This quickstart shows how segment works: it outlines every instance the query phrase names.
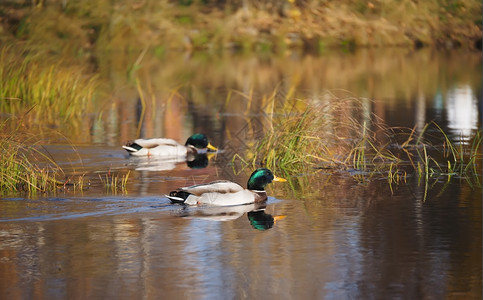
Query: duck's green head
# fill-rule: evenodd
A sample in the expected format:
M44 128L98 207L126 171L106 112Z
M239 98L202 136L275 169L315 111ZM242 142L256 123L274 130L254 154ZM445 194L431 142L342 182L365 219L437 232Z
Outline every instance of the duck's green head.
M207 148L214 151L217 151L218 149L210 144L207 139L206 135L199 133L195 134L194 134L188 138L185 144L185 146L192 146L198 149L205 149Z
M252 173L248 181L247 188L250 190L257 190L261 191L265 189L265 186L273 181L283 182L287 180L284 179L279 177L277 177L268 169L264 168L259 168Z

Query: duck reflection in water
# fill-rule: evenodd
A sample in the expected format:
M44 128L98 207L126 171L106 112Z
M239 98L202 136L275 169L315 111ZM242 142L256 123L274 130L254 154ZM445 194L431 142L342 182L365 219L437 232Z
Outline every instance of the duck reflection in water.
M129 164L136 165L135 170L140 171L167 171L175 169L179 165L185 163L189 168L194 169L202 169L207 167L211 159L215 154L213 153L203 153L201 154L189 155L185 158L181 157L181 158L164 159L155 157L132 157Z
M277 221L282 219L286 217L285 215L273 216L265 212L265 209L261 209L257 210L251 211L247 213L248 220L250 221L251 226L255 229L262 231L272 228Z
M277 221L287 217L284 215L278 215L274 216L266 213L266 205L262 204L245 204L247 205L223 206L201 206L197 207L183 206L181 210L177 212L177 216L184 218L209 220L210 221L216 221L220 222L231 221L238 219L246 213L250 224L253 228L262 231L270 229L275 225Z

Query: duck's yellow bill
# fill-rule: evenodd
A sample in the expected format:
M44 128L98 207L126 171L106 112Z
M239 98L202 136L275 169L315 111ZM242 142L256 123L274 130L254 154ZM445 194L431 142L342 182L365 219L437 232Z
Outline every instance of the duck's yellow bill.
M275 216L273 217L274 221L275 222L279 220L281 220L285 218L287 216L283 215L279 215L281 216Z
M286 182L287 180L283 178L279 177L278 177L274 175L274 177L273 181L280 182Z
M209 143L208 142L207 148L213 151L218 151L218 149Z

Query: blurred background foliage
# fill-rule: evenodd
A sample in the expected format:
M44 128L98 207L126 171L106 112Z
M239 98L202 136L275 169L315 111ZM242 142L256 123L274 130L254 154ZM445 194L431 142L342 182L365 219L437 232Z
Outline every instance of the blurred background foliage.
M175 1L139 0L114 1L110 0L12 0L0 2L0 35L3 40L14 38L39 44L48 51L65 52L80 57L90 57L96 52L157 46L160 54L169 49L182 50L193 50L200 49L217 51L223 49L254 51L284 52L289 47L318 52L336 46L348 49L359 46L424 46L481 48L482 2L477 0L375 0L371 1L353 0L332 1L326 0L283 0L261 1L179 0Z

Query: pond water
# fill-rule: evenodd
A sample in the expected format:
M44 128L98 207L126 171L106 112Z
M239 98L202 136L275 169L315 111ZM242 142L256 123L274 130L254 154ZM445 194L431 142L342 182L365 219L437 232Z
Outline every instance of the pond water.
M325 101L328 93L342 97L362 97L366 113L379 115L389 126L402 126L422 130L427 122L436 121L453 138L467 144L481 126L481 54L466 51L442 52L391 49L387 50L363 50L352 53L328 53L322 56L304 56L294 53L281 57L157 55L148 51L135 76L125 71L140 54L112 53L97 63L105 83L102 87L106 100L83 123L57 128L62 135L37 127L30 129L46 139L44 148L68 174L85 174L87 190L69 190L52 195L11 195L0 198L0 299L112 298L119 299L251 299L259 297L289 299L482 299L482 225L481 186L463 178L438 177L426 180L410 174L405 183L390 186L385 178L361 178L358 173L336 172L292 176L287 183L272 183L268 189L270 197L264 206L247 205L225 208L189 208L171 203L164 195L177 187L221 179L233 180L245 185L252 170L232 161L233 155L247 148L270 128L270 121L266 112L271 95ZM193 132L205 132L212 143L222 149L220 153L196 164L129 157L120 145L137 137L169 137L184 142ZM111 173L124 175L130 171L125 190L105 189L99 178Z

